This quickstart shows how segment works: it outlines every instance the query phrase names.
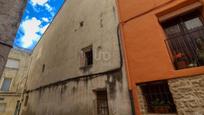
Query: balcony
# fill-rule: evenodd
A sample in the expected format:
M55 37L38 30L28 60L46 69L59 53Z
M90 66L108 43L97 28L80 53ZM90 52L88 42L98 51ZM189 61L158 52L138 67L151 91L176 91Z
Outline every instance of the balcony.
M190 31L183 33L175 33L171 35L168 35L168 39L166 40L165 41L169 51L172 61L174 65L176 70L182 69L195 67L204 66L204 27L200 27L200 28L193 29Z

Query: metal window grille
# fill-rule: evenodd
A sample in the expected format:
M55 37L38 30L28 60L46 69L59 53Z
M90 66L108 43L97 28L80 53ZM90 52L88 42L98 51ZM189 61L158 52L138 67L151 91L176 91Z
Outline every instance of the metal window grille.
M97 101L97 115L109 115L108 102L107 95L107 91L96 91Z
M203 20L202 17L200 17L199 11L195 11L186 15L178 17L174 19L168 21L162 24L168 38L169 39L165 40L167 46L171 57L173 62L176 69L181 69L193 67L203 66L204 64L204 28L202 20Z
M145 98L147 105L147 111L150 113L176 113L176 108L174 103L173 100L172 96L169 90L168 85L166 81L161 81L163 82L159 82L143 84L142 83L141 87L143 95Z

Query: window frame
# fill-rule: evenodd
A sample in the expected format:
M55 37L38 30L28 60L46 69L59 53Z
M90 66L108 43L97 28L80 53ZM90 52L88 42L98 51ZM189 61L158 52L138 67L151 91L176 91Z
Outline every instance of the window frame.
M12 58L8 58L6 62L5 67L10 69L14 69L18 70L20 67L20 60L18 59ZM18 63L18 67L11 67L10 65L10 68L7 64L9 60L14 61Z
M9 92L11 89L12 84L13 80L12 78L6 77L4 78L3 79L1 85L0 91L3 92ZM10 81L9 87L7 91L6 91L2 89L4 84L5 79L9 79Z
M169 19L160 23L163 29L166 36L166 39L168 39L168 35L166 34L165 29L163 26L163 24L169 21L170 21L174 20L178 22L177 25L178 25L180 30L181 30L181 34L185 34L188 33L187 27L185 25L184 27L184 22L186 22L182 19L185 18L191 19L190 18L186 16L191 15L196 15L196 14L193 13L197 13L197 15L197 16L201 21L204 27L204 15L203 17L201 9L196 9L191 11L190 11L186 13L181 14L175 17Z
M89 46L82 49L81 48L80 61L81 69L87 68L91 68L93 66L94 62L94 58L93 45L89 45ZM88 52L91 51L91 64L88 64L88 59L86 53Z
M98 115L102 115L98 112L100 112L100 109L107 109L106 110L107 114L105 115L110 115L109 109L108 94L107 90L105 89L96 89L98 90L93 90L95 94L96 98L96 114ZM106 103L106 105L107 106L100 108L99 104L100 104L100 101L104 101L105 99ZM106 97L98 97L102 95Z
M175 105L172 94L171 93L169 88L168 83L167 81L157 81L155 82L150 82L138 85L141 89L143 97L144 97L147 107L146 109L147 113L156 114L173 114L177 113L176 105ZM159 107L160 107L167 110L167 108L169 108L168 111L170 112L164 112L166 111L160 112L156 112ZM169 102L169 106L167 103L165 102ZM163 86L164 87L159 87L159 86ZM155 98L159 99L159 100L155 100L157 99ZM151 92L151 94L148 93ZM160 98L162 100L160 101ZM163 100L163 103L160 103L162 102ZM152 90L149 90L150 89ZM152 93L153 92L155 93Z
M191 55L192 55L196 56L191 59L195 58L196 58L196 59L196 63L194 61L195 60L189 60L186 62L192 62L188 64L194 63L193 64L192 66L188 65L187 67L180 68L176 66L178 66L175 58L174 52L173 52L171 47L172 47L168 42L168 40L172 39L171 35L168 34L165 29L169 27L171 27L170 24L168 25L170 26L166 26L165 23L171 23L172 22L173 22L172 26L173 26L178 25L180 32L176 33L173 33L172 36L183 36L183 38L187 40L186 36L191 36L192 34L192 29L189 30L185 24L185 22L190 21L188 20L199 18L203 26L197 27L194 29L204 28L204 16L202 14L202 10L199 8L192 10L179 15L175 17L173 17L162 22L160 22L160 24L163 29L163 31L166 37L165 41L167 49L168 49L168 53L170 57L175 70L187 69L193 67L199 67L204 66L201 61L201 65L199 59L197 59L197 54L192 53L194 50L196 51L195 49L191 49L192 51L189 51L187 52ZM173 20L178 21L174 23ZM195 48L198 46L196 44L196 46ZM188 45L187 50L189 47ZM195 39L193 38L192 38L190 39ZM198 63L197 65L195 64L197 63Z

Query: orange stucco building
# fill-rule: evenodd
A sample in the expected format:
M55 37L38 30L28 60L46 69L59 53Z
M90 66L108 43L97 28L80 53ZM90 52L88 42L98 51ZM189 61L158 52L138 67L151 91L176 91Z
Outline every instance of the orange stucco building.
M150 112L155 113L155 112L152 108L146 107L149 104L145 104L144 100L148 101L146 96L140 97L145 91L139 86L149 82L158 81L167 81L168 86L173 97L174 102L177 110L169 113L190 115L194 115L198 112L202 113L204 109L202 104L204 103L198 104L199 100L203 100L203 94L200 93L198 94L190 90L194 89L198 92L202 91L204 87L201 85L198 87L194 86L194 81L197 81L199 85L202 84L204 72L204 68L203 63L198 60L201 60L198 55L204 55L198 53L199 48L197 46L203 46L203 42L199 45L197 41L203 40L204 34L197 35L196 31L203 32L203 24L199 24L203 21L203 7L204 0L118 0L118 7L120 18L120 27L122 35L122 42L124 53L127 73L129 80L129 88L132 90L135 107L137 115L142 114L146 114ZM191 98L195 98L192 96L199 95L201 96L193 100L196 100L195 109L186 107L182 108L181 104L186 103L192 104L193 102L189 101L190 97L186 97L185 101L181 100L181 98L185 98L185 94L189 96L186 92L190 92L189 91L193 93ZM182 88L181 87L185 88L186 90L182 92L184 94L179 94L176 92L180 92ZM179 25L179 32L175 32L175 26ZM176 35L170 39L169 33ZM180 34L180 30L184 30L182 35ZM177 35L178 34L182 36L182 40ZM189 39L192 35L192 41L189 41ZM198 13L200 16L193 16ZM180 24L180 20L185 20L183 21ZM184 26L184 29L180 29ZM179 98L178 96L184 96ZM144 110L145 107L148 110ZM164 111L160 113L165 113Z

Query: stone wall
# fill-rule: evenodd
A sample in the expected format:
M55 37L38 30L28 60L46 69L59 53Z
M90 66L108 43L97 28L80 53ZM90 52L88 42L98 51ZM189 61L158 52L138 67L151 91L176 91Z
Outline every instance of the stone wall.
M5 103L6 105L5 111L4 112L0 112L0 115L14 115L14 113L16 109L16 104L20 97L20 95L9 95L11 96L6 95L2 96L2 94L0 97L4 99L5 100L0 100L0 103Z
M0 42L2 42L4 43L12 46L18 27L20 23L23 12L26 5L27 0L0 0ZM10 50L10 47L6 46L2 44L0 44L0 75L1 77L4 66L6 62L7 57Z
M22 14L26 4L26 0L0 0L0 40L2 40L11 45L12 45L12 41L14 40L16 33L17 30L20 23Z
M108 92L108 101L110 115L131 115L131 108L127 83L127 79L121 69L120 47L119 46L117 26L118 28L118 20L117 9L115 0L67 0L45 33L40 41L35 48L32 54L32 60L29 73L29 78L27 83L28 88L27 88L29 97L27 106L23 107L22 111L23 115L96 115L96 96L93 91L94 90L102 88L106 88ZM82 55L82 49L89 47L87 46L92 46L93 56L93 64L87 68L83 68L81 63L84 59ZM26 99L24 95L24 101Z
M176 105L178 114L181 115L203 115L204 113L204 75L200 75L198 76L188 77L175 79L169 80L168 83Z
M116 5L115 0L67 0L64 4L59 12L45 33L42 38L33 51L32 56L32 63L30 69L28 84L28 89L32 89L55 82L73 78L80 76L88 75L98 73L104 72L112 70L119 68L121 64L117 32L118 21L117 16L117 9ZM86 48L91 45L92 46L93 54L93 65L85 71L80 67L82 66L81 61L82 61L81 57L82 49ZM41 72L44 64L45 71Z
M83 115L97 115L97 106L96 95L94 91L95 90L106 89L107 91L109 114L110 115L131 115L131 109L127 86L126 82L126 78L122 77L122 76L120 71L110 73L101 75L91 76L84 78L77 79L68 81L54 85L44 88L33 91L28 94L29 96L28 102L27 106L24 106L22 111L22 115Z
M11 48L7 46L0 44L0 75L1 77L4 69L4 65L5 66L8 55Z
M168 80L169 88L172 94L177 110L177 114L180 115L203 115L204 113L204 75L198 75L200 76L195 76L180 78ZM138 96L139 105L141 114L144 115L149 115L151 114L147 112L147 106L146 101L142 93L140 86L137 86Z
M5 66L5 68L3 72L2 77L0 80L0 86L2 83L4 78L11 78L13 80L10 88L10 92L13 92L22 93L24 89L26 80L27 78L28 70L30 65L31 57L30 59L30 54L22 51L20 50L15 49L11 49L11 50L8 56L8 59L17 60L19 61L19 68L16 68L16 69Z
M135 87L137 88L138 99L140 110L140 111L142 115L147 114L147 105L144 97L141 89L140 86Z
M26 53L16 49L11 49L10 53L9 54L8 59L17 60L19 61L19 68L10 68L6 66L4 70L1 78L0 79L0 89L3 83L5 77L6 78L11 78L12 80L9 91L8 92L4 92L0 91L0 98L3 100L0 100L0 103L5 103L6 105L5 111L4 112L0 112L0 115L14 115L14 113L16 109L17 101L19 101L21 98L21 94L22 94L25 87L26 80L30 62L30 54Z

